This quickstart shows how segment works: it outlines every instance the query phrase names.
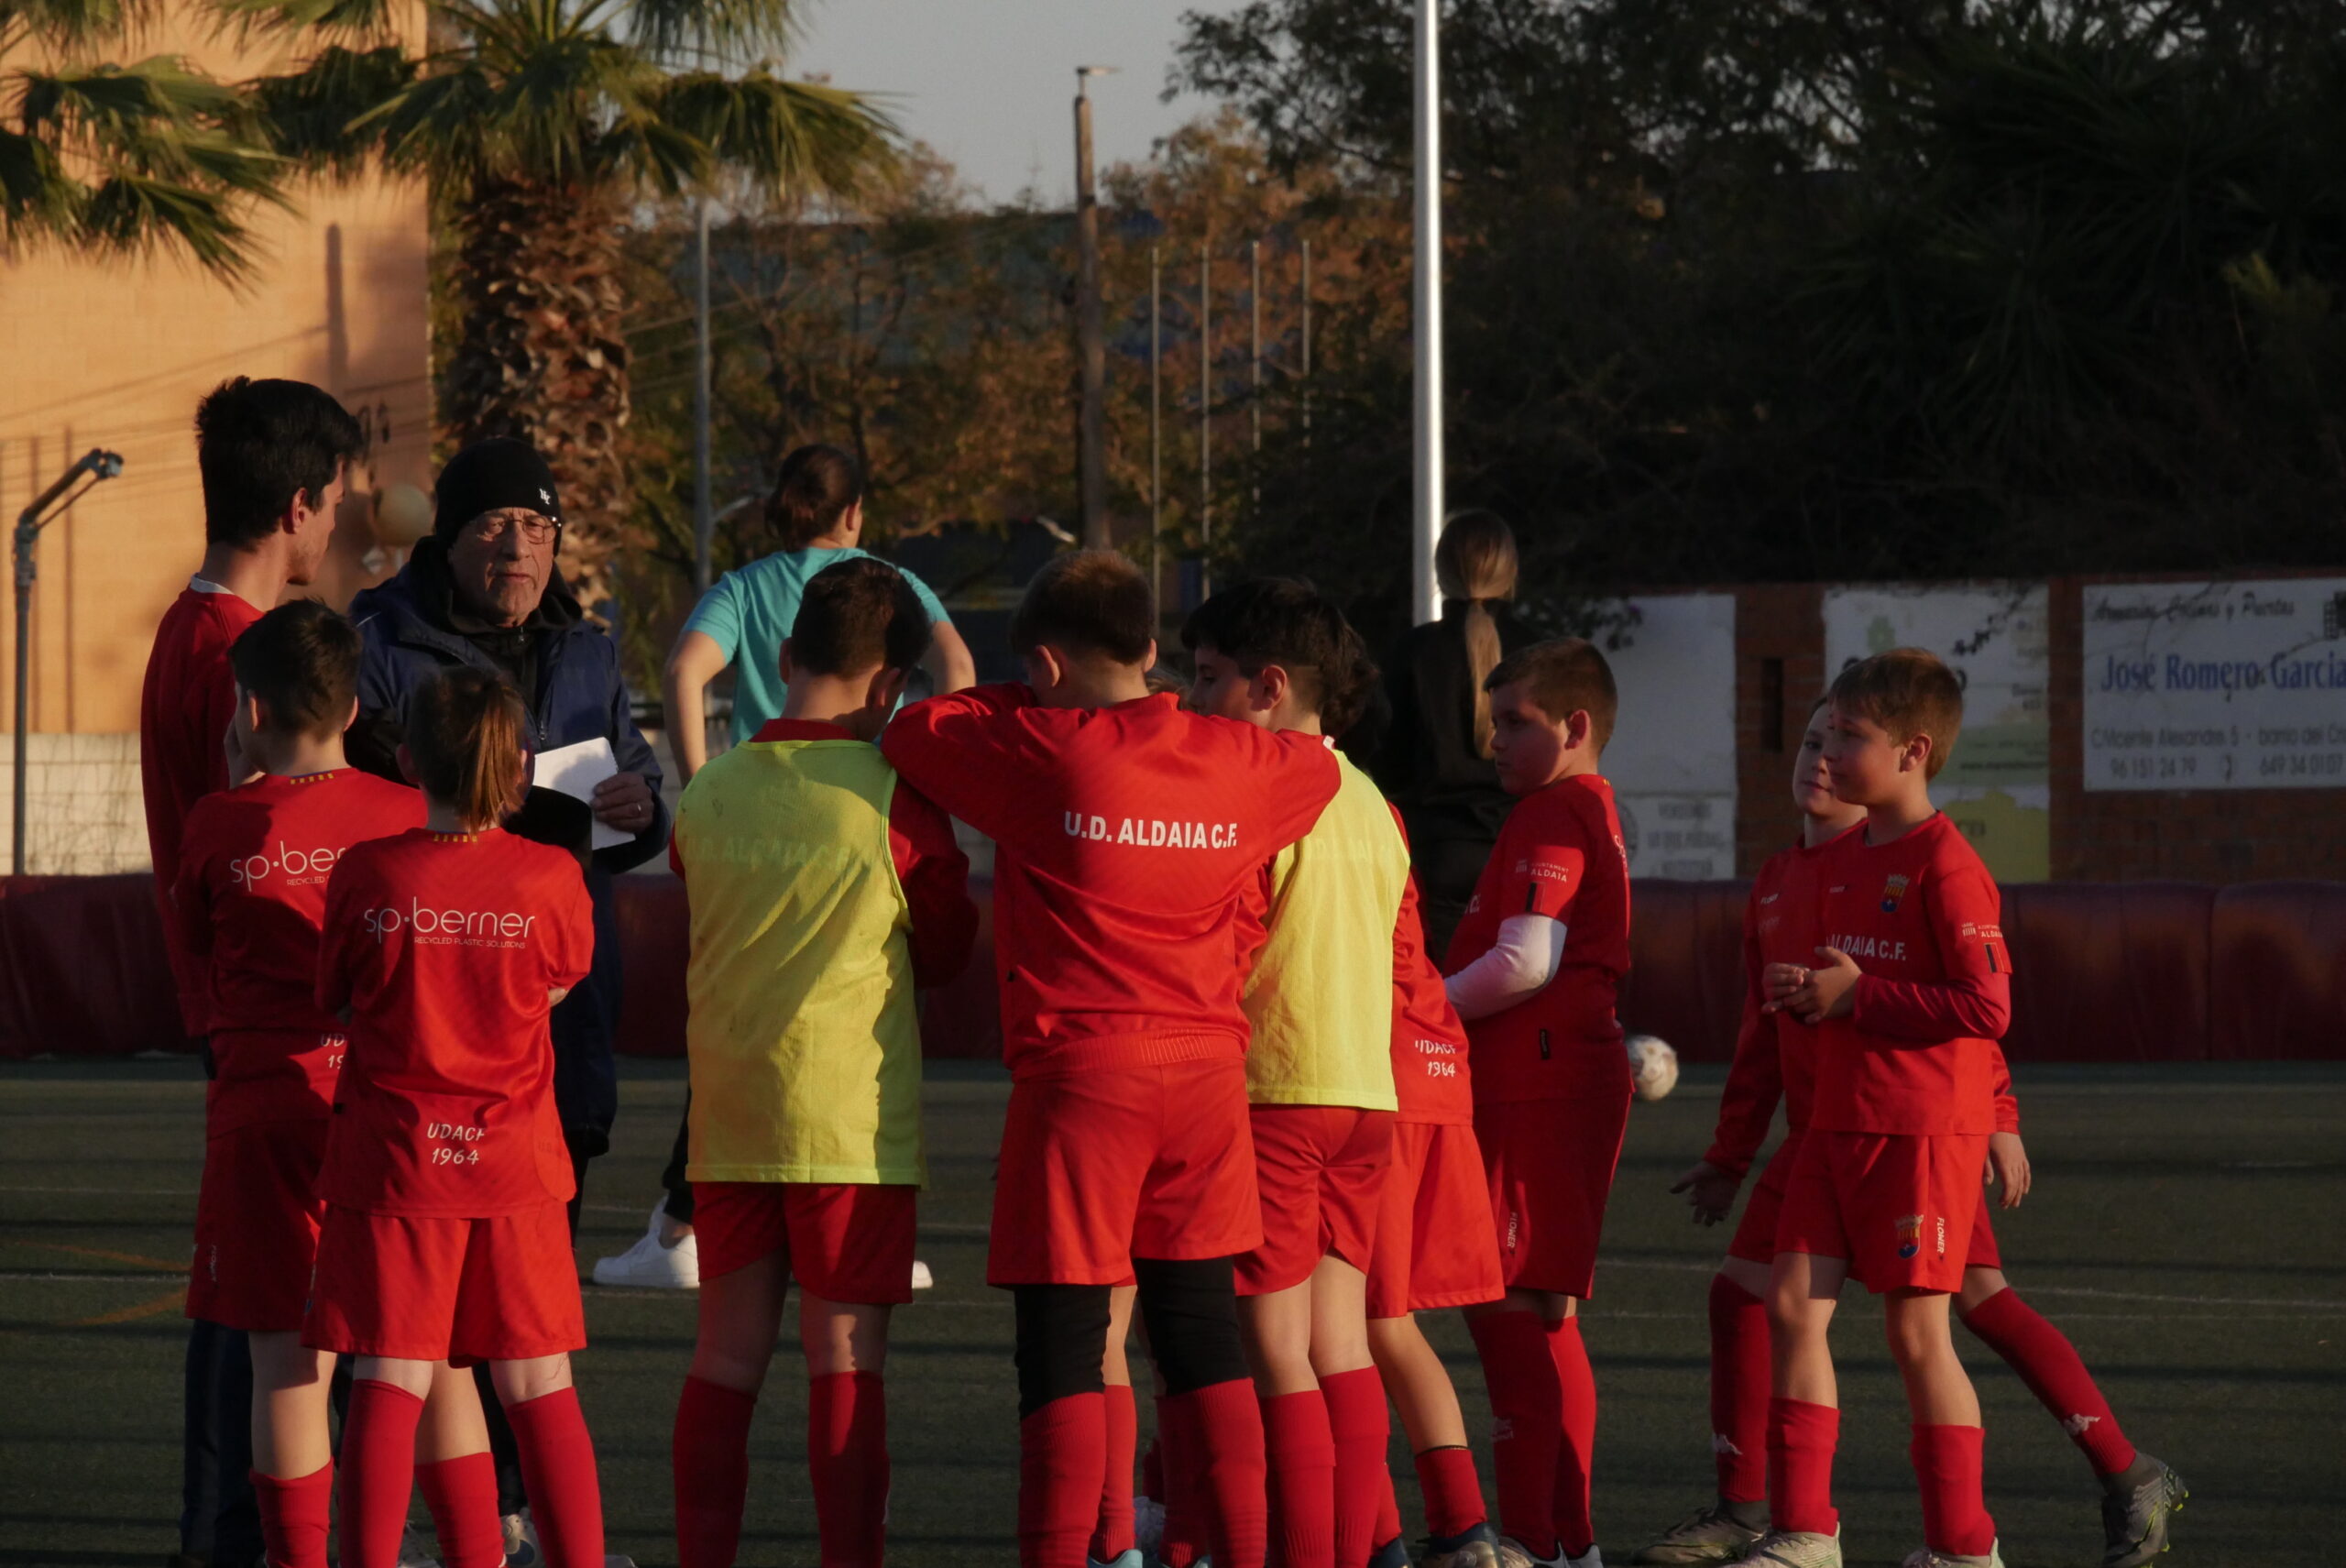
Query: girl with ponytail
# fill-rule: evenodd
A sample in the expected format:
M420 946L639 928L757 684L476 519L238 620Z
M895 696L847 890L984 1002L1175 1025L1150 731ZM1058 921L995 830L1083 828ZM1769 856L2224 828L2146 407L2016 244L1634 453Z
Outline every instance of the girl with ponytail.
M1512 531L1496 513L1474 510L1452 516L1436 544L1435 572L1442 600L1440 620L1405 633L1385 670L1386 694L1393 717L1370 772L1401 811L1409 835L1430 950L1440 960L1510 806L1490 762L1491 718L1483 681L1506 654L1538 639L1511 616L1518 578L1518 555Z
M576 1186L555 1102L548 1012L592 966L592 910L577 861L563 850L516 837L501 826L526 789L525 708L500 676L462 666L435 675L411 697L400 766L425 795L426 827L354 845L335 862L327 888L316 999L326 1012L347 1011L348 1042L319 1188L326 1208L302 1343L357 1358L340 1463L342 1559L345 1568L396 1568L415 1464L419 1420L438 1365L485 1362L514 1431L542 1543L555 1566L604 1563L601 1512L594 1453L571 1381L569 1354L586 1343L565 1206ZM490 1499L482 1538L442 1541L447 1568L498 1568L503 1560L487 1430L477 1419L462 1431L433 1420L427 1440L446 1464L463 1464Z

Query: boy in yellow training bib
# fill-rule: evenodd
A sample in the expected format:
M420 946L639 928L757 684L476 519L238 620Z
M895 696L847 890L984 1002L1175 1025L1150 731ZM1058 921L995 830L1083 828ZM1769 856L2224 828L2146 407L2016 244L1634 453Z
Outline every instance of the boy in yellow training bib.
M823 1562L874 1568L882 1561L889 1473L882 1376L892 1305L910 1300L916 1188L926 1180L919 1119L920 1047L915 992L957 975L969 958L977 919L948 817L900 781L873 743L929 641L928 618L906 580L887 564L868 557L838 563L811 578L781 660L788 692L783 716L696 773L678 805L671 857L689 893L689 1178L695 1186L701 1277L697 1345L677 1414L673 1448L680 1568L731 1568L748 1491L748 1428L775 1344L789 1280L801 1287L800 1334L810 1377L808 1451Z

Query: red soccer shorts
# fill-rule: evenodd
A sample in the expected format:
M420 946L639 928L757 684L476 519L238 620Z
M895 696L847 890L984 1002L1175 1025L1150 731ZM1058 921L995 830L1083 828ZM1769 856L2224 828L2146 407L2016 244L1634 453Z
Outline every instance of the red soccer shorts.
M1349 1107L1306 1105L1255 1105L1249 1113L1265 1240L1237 1261L1237 1292L1243 1296L1269 1294L1307 1282L1322 1257L1334 1256L1365 1271L1370 1261L1382 1190L1390 1160L1394 1113Z
M1218 1056L1155 1066L1085 1069L1017 1080L1013 1084L998 1169L987 1270L991 1284L1112 1284L1131 1277L1133 1256L1173 1260L1229 1256L1248 1252L1263 1241L1243 1059Z
M916 1188L901 1184L872 1184L695 1181L694 1224L702 1278L718 1277L778 1252L803 1291L828 1301L864 1304L909 1303L915 1236Z
M1885 1135L1809 1130L1785 1193L1778 1250L1843 1258L1851 1277L1877 1294L1902 1288L1953 1294L1960 1289L1981 1200L1987 1135Z
M1384 1182L1366 1288L1368 1318L1397 1318L1413 1311L1471 1305L1500 1299L1504 1289L1481 1152L1472 1125L1399 1122L1394 1126L1392 1160Z
M324 1206L315 1194L330 1121L323 1116L249 1124L208 1138L195 1222L195 1246L186 1303L186 1316L251 1332L293 1332L301 1328Z
M530 1359L582 1349L586 1343L582 1304L565 1204L552 1202L513 1214L477 1219L377 1215L329 1204L324 1216L303 1343L310 1347L347 1354L458 1363Z
M1488 1201L1497 1234L1502 1273L1506 1288L1590 1298L1604 1214L1626 1129L1630 1096L1624 1092L1581 1099L1486 1103L1476 1106L1474 1127L1485 1166Z
M1765 1163L1752 1187L1727 1248L1728 1256L1768 1266L1779 1249L1777 1243L1785 1193L1797 1163L1803 1135L1801 1130L1792 1130Z

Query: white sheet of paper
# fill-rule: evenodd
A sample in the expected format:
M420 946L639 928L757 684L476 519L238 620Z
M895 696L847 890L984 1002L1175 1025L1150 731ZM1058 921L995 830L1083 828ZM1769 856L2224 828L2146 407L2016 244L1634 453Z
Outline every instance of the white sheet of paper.
M613 749L608 738L599 738L540 753L534 759L532 784L589 802L597 784L619 772ZM598 817L593 823L590 847L597 850L630 842L631 834L608 827Z

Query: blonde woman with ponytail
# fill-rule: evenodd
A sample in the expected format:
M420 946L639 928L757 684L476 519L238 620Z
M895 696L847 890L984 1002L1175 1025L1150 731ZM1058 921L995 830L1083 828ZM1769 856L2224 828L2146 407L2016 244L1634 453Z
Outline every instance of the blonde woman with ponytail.
M1509 807L1489 759L1491 722L1484 679L1505 654L1538 639L1512 618L1518 567L1515 539L1507 523L1491 511L1474 510L1452 516L1436 545L1435 570L1442 602L1440 620L1406 632L1386 667L1386 689L1393 717L1372 773L1401 810L1410 837L1430 948L1439 962Z
M418 1430L436 1364L484 1362L514 1431L541 1541L554 1564L603 1563L602 1518L594 1453L571 1379L569 1354L586 1343L565 1206L576 1188L555 1100L549 1011L592 967L593 913L577 860L565 850L521 839L502 828L526 790L528 712L498 674L461 666L429 678L410 698L400 766L425 796L426 826L350 847L330 873L316 997L326 1011L348 1010L348 1045L318 1190L326 1205L302 1343L357 1358L340 1463L342 1563L349 1568L395 1568L414 1473ZM502 1562L487 1431L477 1422L465 1434L433 1433L443 1464L465 1465L466 1487L488 1500L466 1517L488 1521L483 1540L441 1541L452 1565Z

